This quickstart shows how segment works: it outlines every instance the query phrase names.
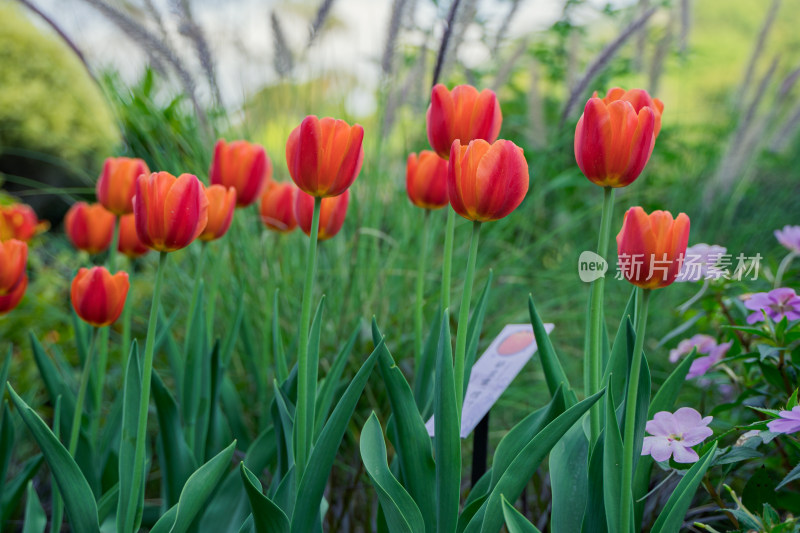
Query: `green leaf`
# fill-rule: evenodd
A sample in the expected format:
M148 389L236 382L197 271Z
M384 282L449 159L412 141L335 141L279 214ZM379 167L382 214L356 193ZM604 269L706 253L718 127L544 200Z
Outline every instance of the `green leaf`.
M27 484L37 473L44 461L43 455L38 454L24 463L15 477L5 482L4 487L3 495L0 501L0 528L7 521L16 510L21 499Z
M63 378L50 358L48 357L39 341L33 333L29 331L29 337L35 362L43 381L51 401L53 404L60 395L62 398L62 420L64 424L69 424L73 417L75 405L75 396L71 389L66 385Z
M8 404L5 400L3 403L2 417L0 419L0 501L4 498L5 480L14 446L15 436L15 431L13 422L11 419L11 413ZM2 382L3 390L5 387L5 381ZM0 520L0 526L2 526L2 520Z
M777 486L775 490L779 490L789 483L799 478L800 478L800 463L791 470Z
M289 521L285 513L274 503L263 494L261 484L257 477L241 462L240 467L241 477L250 502L254 525L256 533L289 533L290 529Z
M250 444L251 440L247 426L242 416L244 409L235 385L227 375L222 377L222 384L220 393L221 407L234 438L240 443L243 448L247 448Z
M7 380L11 362L13 351L13 345L10 345L8 351L4 360L2 366L0 366L0 390L5 389L5 384Z
M17 394L9 383L8 391L21 417L41 449L58 486L64 500L66 510L73 530L89 533L99 532L96 503L91 488L75 462L68 452L41 418Z
M444 310L437 353L434 395L434 441L435 457L439 459L435 464L436 488L436 533L450 533L456 530L460 497L461 465L461 445L459 421L452 360L452 347L448 311Z
M502 500L503 516L509 533L542 533L532 524L503 496Z
M571 533L580 531L584 513L575 510L585 508L587 499L589 478L587 474L588 454L588 438L579 423L568 430L564 436L553 448L550 454L549 463L552 497L552 508L550 522L550 528L553 533Z
M330 411L334 396L349 356L354 346L360 332L360 323L356 327L345 345L339 352L332 363L331 367L319 388L316 404L316 422L315 435L319 434Z
M98 512L98 522L102 525L111 513L115 509L119 495L119 484L117 483L106 492L97 502Z
M279 293L280 289L276 288L273 300L272 329L272 335L273 353L276 365L277 380L282 383L287 379L289 372L286 358L286 354L279 321Z
M136 438L138 431L138 414L141 395L143 364L135 339L131 344L127 367L124 379L122 425L119 448L119 496L116 515L116 521L117 531L124 532L130 525L138 522L143 508L143 489L138 495L133 495L133 482L135 466L135 452Z
M360 445L360 451L364 466L376 491L391 533L424 533L426 529L425 522L422 514L412 498L390 471L386 456L386 449L380 424L374 411L366 422L361 434Z
M280 470L285 472L294 465L294 461L292 441L292 433L295 417L295 407L285 395L282 389L273 381L274 399L273 427L278 428L278 432L281 437L278 447Z
M786 410L792 410L792 408L798 405L798 390L800 390L800 389L795 389L791 396L790 397L787 402Z
M589 457L587 481L587 490L585 507L581 507L583 511L580 526L573 531L580 531L584 533L608 533L606 521L603 472L604 464L604 438L598 438L595 445L592 449ZM574 431L577 427L583 434L583 428L577 425L569 431Z
M433 391L435 375L435 366L441 325L441 309L438 308L423 349L420 368L415 370L414 383L414 397L420 414L423 419L429 418L433 412Z
M605 423L603 449L603 491L604 507L609 531L614 531L624 519L629 521L629 517L622 517L620 513L621 503L621 491L623 444L615 409L613 393L609 388L605 400Z
M683 477L673 492L657 519L650 533L679 533L686 514L697 490L716 452L717 445L715 441L710 449L695 463Z
M465 356L464 381L464 391L462 391L462 399L466 392L472 368L476 359L479 342L485 316L493 275L491 268L487 280L468 322L467 342Z
M306 469L300 482L295 507L301 511L292 513L291 529L292 533L307 533L313 530L313 525L318 519L319 513L313 510L319 509L326 483L334 462L337 451L355 407L376 362L383 345L383 340L364 363L353 378L331 414L312 451L308 464L314 467ZM276 494L275 502L279 502Z
M227 368L233 354L243 322L245 310L245 300L242 296L240 288L237 300L238 300L237 309L232 327L229 328L226 338L220 353L223 368ZM207 340L212 338L213 332L207 332Z
M195 520L195 524L202 524L201 530L216 533L237 533L243 523L251 513L250 503L243 485L239 469L234 469L227 473L210 500L204 507L203 513Z
M47 517L35 489L32 481L29 481L27 487L27 499L25 508L24 523L22 533L43 533L47 524Z
M577 397L572 388L555 351L542 321L535 307L532 295L529 295L529 311L539 354L545 376L545 380L552 397L560 385L564 385L567 401L567 405L574 405L577 401Z
M621 404L625 396L625 388L628 377L628 351L633 348L628 346L628 325L632 320L635 315L636 288L634 287L622 316L618 330L611 349L609 361L605 369L602 381L602 385L608 387L615 401L615 408Z
M316 402L315 398L317 389L320 340L323 310L326 297L323 295L319 303L312 321L309 335L308 350L308 359L307 368L310 370L306 389L307 393L306 404L309 410L308 416L306 423L305 434L315 442L317 437L314 431ZM298 427L295 425L295 433Z
M207 367L208 349L206 345L205 323L203 309L203 283L200 279L197 301L192 314L183 353L183 383L181 403L182 416L185 424L185 433L187 443L200 462L204 458L198 452L198 443L196 439L196 428L200 411L201 395L203 394L205 377Z

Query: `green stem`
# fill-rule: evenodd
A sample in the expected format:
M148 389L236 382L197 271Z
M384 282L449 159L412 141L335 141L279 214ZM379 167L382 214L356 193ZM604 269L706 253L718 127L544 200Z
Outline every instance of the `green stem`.
M219 283L222 276L219 275L219 266L222 260L223 251L219 250L216 260L212 260L210 267L211 280L208 292L208 298L206 304L206 334L210 346L213 342L213 336L216 306L217 295L219 287Z
M119 217L115 217L114 227L112 240L108 252L107 258L106 260L109 271L113 274L115 269L116 258L119 239L120 227Z
M70 455L74 457L77 447L80 432L83 409L92 368L95 341L97 336L96 330L93 329L92 338L81 375L78 393L76 400L68 449Z
M634 496L632 491L633 466L635 457L641 454L641 450L634 450L637 398L643 354L642 356L646 325L650 290L639 288L637 292L636 334L632 361L625 406L625 417L622 466L621 493L620 505L621 509L621 525L620 533L630 533L632 507Z
M445 236L443 256L443 268L441 294L441 310L449 309L450 303L451 275L455 220L455 211L448 207L447 210L447 218L445 232Z
M316 383L312 383L312 374L316 376L317 368L309 368L308 362L309 336L311 313L311 298L312 298L321 205L322 198L315 197L306 266L306 270L302 301L300 329L298 340L298 384L297 405L295 421L295 460L297 484L298 488L310 454L313 428L316 388Z
M604 284L605 278L601 276L592 283L590 309L590 343L587 362L588 369L587 396L593 395L600 390L600 384L603 371L602 348ZM597 251L598 255L604 259L606 258L611 229L611 221L613 213L614 197L614 189L610 187L605 187ZM601 428L601 404L595 404L590 410L590 446L594 445L600 434Z
M56 483L52 487L52 511L50 529L50 533L60 533L63 519L64 505L60 490ZM53 420L53 432L55 437L60 441L61 416L62 397L60 394L56 399Z
M422 243L419 255L416 283L416 301L414 321L415 331L415 371L419 371L421 363L423 348L423 314L424 282L430 233L429 227L430 211L426 209L423 220L422 237Z
M481 222L474 221L471 235L469 253L463 292L460 308L456 344L454 373L458 412L460 417L464 392L465 357L472 288L474 279Z
M130 350L132 322L132 316L131 312L133 305L129 294L124 305L122 316L122 354L123 368L127 368L128 357ZM130 284L133 285L132 273L129 277L130 279Z
M797 257L799 254L795 252L791 252L786 255L779 265L778 269L777 269L774 281L774 288L780 288L784 274L789 265L795 257Z
M207 255L208 243L204 241L201 244L201 250L199 259L197 264L191 297L186 320L186 325L185 329L186 335L184 341L184 356L188 353L190 340L190 330L192 321L199 297L200 291L200 283L202 279Z
M146 434L154 354L157 321L163 278L167 256L167 252L160 252L147 331L143 367L142 382L135 447L133 474L129 505L128 509L135 510L137 506L144 489ZM134 518L133 515L126 517L125 527L122 533L133 530L133 524L127 521Z

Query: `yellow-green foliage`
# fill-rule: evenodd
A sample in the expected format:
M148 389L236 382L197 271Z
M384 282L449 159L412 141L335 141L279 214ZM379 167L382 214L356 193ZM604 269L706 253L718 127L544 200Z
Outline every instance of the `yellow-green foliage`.
M112 115L100 91L83 67L80 61L62 41L36 27L14 3L0 0L0 70L2 77L0 88L0 152L9 149L39 152L65 160L75 165L84 165L110 153L119 137Z

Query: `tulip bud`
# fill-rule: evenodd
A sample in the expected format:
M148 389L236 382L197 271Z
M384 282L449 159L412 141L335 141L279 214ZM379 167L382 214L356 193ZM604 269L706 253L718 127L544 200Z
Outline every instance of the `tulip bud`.
M0 296L0 316L6 314L18 306L25 293L28 285L28 279L27 275L23 275L21 280L16 286L13 291L3 296Z
M203 232L199 235L199 239L205 241L211 241L221 238L228 230L232 222L235 208L237 195L236 189L232 187L228 188L221 185L213 185L204 190L208 199L208 222Z
M103 169L96 185L96 195L99 202L109 211L119 216L133 212L132 200L135 193L136 180L139 176L151 173L143 159L122 157L108 157L105 162Z
M233 141L229 143L221 139L216 142L212 163L209 172L210 181L212 185L221 185L226 188L233 187L236 191L237 207L243 207L248 206L258 200L272 174L272 163L262 146L242 140Z
M120 217L119 222L119 230L118 251L123 254L132 259L145 255L151 250L141 242L136 231L135 215L131 213Z
M260 213L261 219L265 226L271 230L283 233L288 233L294 230L298 224L295 215L295 198L298 190L292 183L286 183L270 182L262 195L260 205Z
M100 203L90 204L83 202L77 202L71 206L65 217L65 230L70 240L77 249L85 251L91 254L95 254L105 251L109 246L112 240L116 218L114 214L107 210Z
M506 140L499 140L491 144L483 140L473 140L466 146L462 146L459 140L453 141L448 169L448 190L450 203L456 213L469 220L483 222L496 220L506 217L520 205L529 188L529 177L528 166L521 148Z
M140 176L137 182L136 194L134 198L134 210L137 233L141 242L152 249L163 252L171 252L186 247L202 233L208 221L208 200L201 184L195 175L183 174L177 178L166 172L157 172L147 176Z
M25 204L14 204L9 206L0 206L0 241L15 239L29 242L32 237L48 228L49 223L45 221L40 222L34 210L29 206Z
M341 230L346 216L350 194L348 189L342 194L335 197L327 197L322 199L321 206L318 236L319 241L330 239ZM298 224L304 233L310 236L315 198L299 190L296 195L295 214Z
M128 273L120 271L112 276L106 268L94 266L90 269L81 268L73 280L71 286L71 300L73 307L80 318L86 322L96 327L103 327L114 323L119 317L123 309L129 287Z
M13 239L4 242L0 242L0 296L6 296L14 292L25 276L25 270L27 262L28 250L27 244L22 241Z
M664 108L664 104L660 99L651 97L648 92L642 89L631 89L627 91L618 87L609 90L607 94L603 99L604 103L607 105L614 101L619 100L627 101L631 103L637 115L643 107L649 107L654 112L655 120L654 134L657 138L661 128L661 118ZM595 92L593 97L597 97L597 92Z
M487 88L480 92L476 88L469 85L458 85L450 92L443 84L438 84L433 87L431 94L431 102L426 113L427 134L430 145L439 156L446 159L450 156L450 149L454 140L459 140L464 146L474 139L482 139L492 144L498 137L502 123L502 113L495 93Z
M639 206L631 208L626 212L622 228L616 238L618 247L619 267L625 278L633 284L644 289L664 288L674 282L681 269L689 239L690 223L688 216L683 213L673 220L672 214L666 211L655 211L649 215Z
M344 121L326 117L319 120L316 116L308 116L291 132L286 145L286 159L289 172L296 185L303 191L315 197L330 197L339 196L350 187L360 172L364 155L362 144L364 132L362 126L357 124L350 126Z
M448 205L447 178L447 161L431 151L423 150L419 154L411 153L407 158L406 181L407 193L412 203L419 207L427 209L438 209Z

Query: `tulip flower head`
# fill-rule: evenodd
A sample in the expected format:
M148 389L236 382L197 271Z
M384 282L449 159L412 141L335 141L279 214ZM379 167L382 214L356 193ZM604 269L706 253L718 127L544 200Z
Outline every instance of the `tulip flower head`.
M114 227L116 220L115 215L99 203L91 204L84 202L77 202L71 206L65 217L65 230L71 242L77 249L85 251L92 255L105 251L109 246L113 238Z
M684 407L673 413L665 411L657 412L651 420L647 421L645 429L651 436L644 436L642 455L651 455L656 462L668 461L671 457L678 463L693 463L699 460L699 456L692 448L714 434L708 426L714 418L710 416L703 417L694 408Z
M13 293L22 282L25 277L25 270L27 262L28 250L28 245L22 241L13 239L4 242L0 242L0 297Z
M258 200L272 174L272 163L265 150L262 146L242 140L233 141L229 143L221 139L216 142L212 163L209 173L211 185L221 185L227 188L232 186L236 191L237 207L243 207L248 206Z
M408 156L406 174L406 185L408 197L414 205L426 209L440 209L448 204L447 177L448 162L432 151L424 150L418 154L412 153Z
M139 257L144 255L151 250L141 242L136 231L135 215L131 213L120 217L119 222L119 230L118 251L131 259Z
M786 287L766 292L752 294L744 303L745 307L754 312L747 316L747 320L748 324L753 324L764 321L764 312L772 320L777 323L781 321L785 317L788 321L792 321L800 319L800 298L793 289Z
M199 236L199 240L210 241L221 238L228 230L232 222L236 203L237 193L234 187L227 188L221 185L212 185L205 190L208 201L208 221L205 228Z
M319 224L318 239L322 241L334 237L342 228L346 216L350 194L348 189L342 194L335 197L322 198ZM310 235L311 229L314 204L314 198L302 191L298 191L296 196L295 211L296 220L301 229L306 235Z
M574 152L577 163L584 175L595 184L606 187L625 187L638 178L650 158L656 140L656 111L648 105L637 110L631 101L623 99L614 99L607 102L603 99L592 97L587 103L577 124L574 142Z
M71 300L73 307L80 318L86 322L96 327L103 327L114 323L119 317L123 309L129 287L128 273L121 271L113 275L104 267L80 268L71 285Z
M134 200L134 210L137 233L141 242L152 249L163 252L171 252L186 247L202 233L208 221L208 200L201 183L195 175L185 174L176 177L166 172L157 172L147 176L141 176L137 181L137 190Z
M364 151L362 146L364 131L359 124L351 126L344 121L327 117L320 119L315 116L308 116L289 135L286 146L286 159L289 172L296 185L303 191L312 196L324 198L338 196L350 187L360 172L363 161Z
M619 267L624 277L633 284L644 289L652 289L666 287L675 281L681 269L687 247L690 227L689 217L681 212L675 219L668 211L655 211L649 215L639 206L630 209L626 212L622 228L616 238L618 247Z
M298 190L292 183L281 183L272 181L267 186L261 198L260 205L260 216L263 223L268 229L282 233L288 233L294 230L297 226L297 221L295 215L295 201Z
M40 222L34 210L29 206L25 204L15 204L8 206L0 206L0 241L15 239L29 242L34 235L46 230L49 225L46 221Z
M151 173L143 159L123 157L110 157L105 160L102 172L96 185L96 195L99 202L109 211L119 216L133 212L133 197L135 193L136 182L139 176Z
M617 87L609 90L603 100L607 105L614 101L620 100L631 102L635 112L638 114L642 108L649 107L654 112L655 120L654 135L657 137L660 132L661 126L661 117L663 112L664 106L663 102L657 98L652 98L646 90L640 89L633 89L627 90ZM592 97L597 97L596 90Z
M496 94L487 88L480 92L475 87L468 85L455 86L451 92L442 84L437 84L431 90L431 101L426 116L428 140L434 151L441 157L445 159L449 158L453 141L458 140L465 146L472 140L481 139L491 144L497 139L502 125L502 114Z
M27 275L23 275L21 280L12 291L5 295L0 295L0 316L4 315L8 313L18 306L26 291L28 284L28 279Z
M471 141L463 147L458 139L453 142L448 169L448 192L450 203L456 213L469 220L483 222L496 220L506 217L519 206L527 193L529 186L529 177L528 166L521 148L506 140L499 140L491 144L481 139Z

